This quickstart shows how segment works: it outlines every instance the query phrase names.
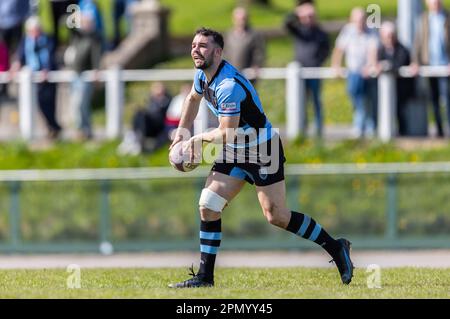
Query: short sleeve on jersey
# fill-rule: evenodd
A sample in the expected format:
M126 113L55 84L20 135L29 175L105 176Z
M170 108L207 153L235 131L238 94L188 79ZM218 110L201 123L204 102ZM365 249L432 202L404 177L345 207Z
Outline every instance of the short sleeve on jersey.
M246 94L243 88L237 83L233 81L225 81L219 88L217 93L218 105L218 116L237 116L240 112L241 102L245 100Z
M194 77L194 88L197 93L201 95L203 94L203 91L201 83L202 82L201 77L202 79L202 71L198 69Z

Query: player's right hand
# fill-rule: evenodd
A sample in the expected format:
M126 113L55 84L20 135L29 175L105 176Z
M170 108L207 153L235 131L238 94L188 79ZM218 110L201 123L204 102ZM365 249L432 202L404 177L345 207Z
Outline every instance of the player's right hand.
M182 139L182 135L177 134L173 140L171 145L169 147L169 152L178 142L182 141L183 137Z

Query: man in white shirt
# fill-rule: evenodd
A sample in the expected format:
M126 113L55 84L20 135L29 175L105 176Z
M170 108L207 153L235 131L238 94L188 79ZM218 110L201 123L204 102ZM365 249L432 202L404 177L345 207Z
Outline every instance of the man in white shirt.
M341 65L344 55L347 69L348 68L347 87L354 109L353 124L355 137L371 136L375 133L376 123L376 94L372 94L376 87L376 81L369 78L369 61L375 61L376 52L378 44L378 36L376 31L367 27L365 11L361 8L357 7L352 10L349 23L344 26L337 38L332 57L332 65L336 70L338 74L342 74Z

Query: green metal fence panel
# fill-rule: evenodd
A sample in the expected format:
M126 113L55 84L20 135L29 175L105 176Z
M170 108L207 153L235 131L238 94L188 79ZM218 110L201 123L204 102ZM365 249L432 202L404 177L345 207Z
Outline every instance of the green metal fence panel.
M151 169L19 171L1 172L0 177L9 193L9 232L7 240L0 241L0 252L97 252L187 249L198 250L198 200L209 170L201 168L189 174L179 174L168 168ZM450 165L439 163L419 166L411 165L351 165L287 166L286 171L287 202L291 210L301 210L317 219L334 234L350 236L356 248L450 248L450 213L446 204L450 191ZM231 202L223 214L223 249L306 249L314 247L309 242L269 225L262 214L254 188L247 184L236 199ZM417 227L418 215L424 225L420 231L410 233L403 231L405 223L414 231Z
M14 181L9 183L10 197L10 209L9 216L11 243L11 247L18 247L21 241L20 236L21 229L20 228L20 193L21 185L19 181Z
M398 202L397 195L397 179L395 174L388 175L386 180L387 182L387 206L386 210L387 214L386 222L387 228L386 233L386 237L391 240L397 240L397 200Z
M109 243L110 237L111 222L110 220L111 216L109 195L111 190L110 182L105 180L100 182L100 222L99 224L100 228L99 232L100 236L100 243Z

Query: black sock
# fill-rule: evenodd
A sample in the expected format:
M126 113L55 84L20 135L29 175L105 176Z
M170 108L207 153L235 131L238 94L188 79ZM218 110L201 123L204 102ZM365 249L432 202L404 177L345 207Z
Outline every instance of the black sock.
M330 236L322 227L322 226L309 216L304 214L292 211L290 221L286 229L291 232L306 239L310 240L318 244L323 247L333 258L340 247L337 241Z
M214 277L214 268L216 256L221 240L221 219L220 219L216 221L201 221L200 234L200 247L201 255L200 268L198 273L204 276L205 280L212 281Z

